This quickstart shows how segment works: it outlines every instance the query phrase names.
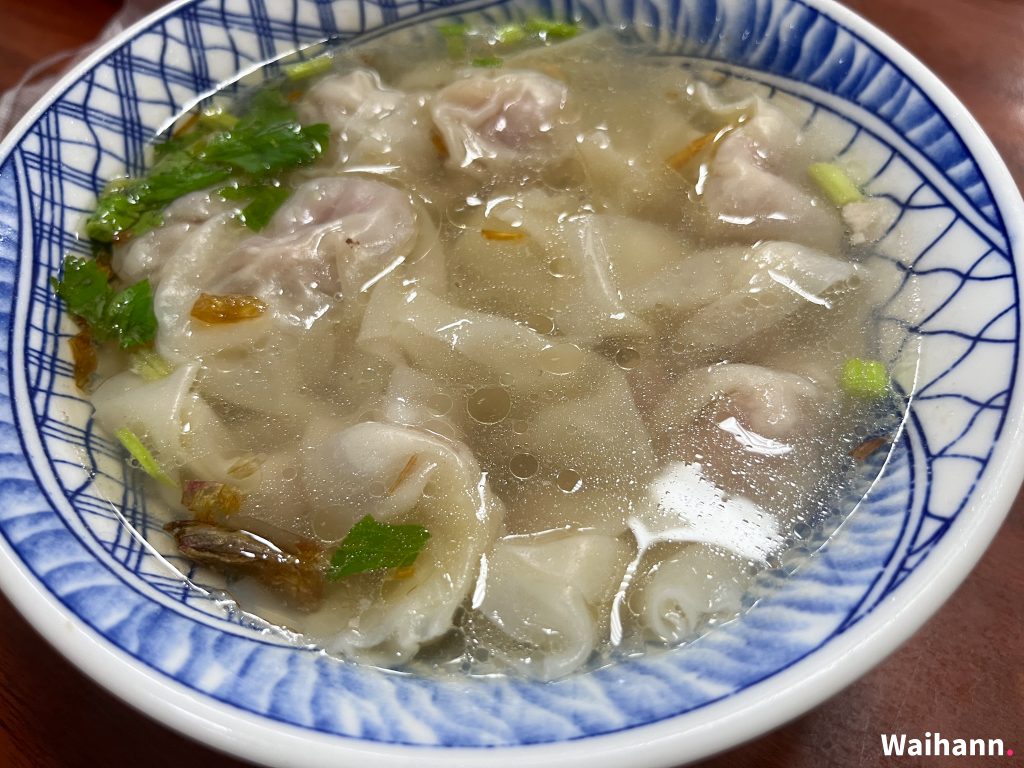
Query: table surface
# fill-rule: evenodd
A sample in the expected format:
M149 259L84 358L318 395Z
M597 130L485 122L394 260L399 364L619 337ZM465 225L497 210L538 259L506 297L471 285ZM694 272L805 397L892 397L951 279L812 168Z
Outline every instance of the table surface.
M702 768L860 768L864 766L912 764L912 759L883 759L879 734L939 732L949 738L1002 738L1019 753L1024 752L1024 555L1024 493L1015 504L999 538L955 595L910 641L867 676L810 713L768 735L700 764ZM45 643L4 598L0 597L0 765L16 768L64 768L68 766L135 765L142 754L150 768L243 765L185 739L132 710L79 673ZM1024 27L1024 0L851 0L847 4L882 28L937 72L974 114L998 148L1018 183L1024 185L1024 52L1020 40ZM0 0L0 14L6 31L0 38L0 92L14 84L28 67L49 55L91 41L120 6L119 0Z

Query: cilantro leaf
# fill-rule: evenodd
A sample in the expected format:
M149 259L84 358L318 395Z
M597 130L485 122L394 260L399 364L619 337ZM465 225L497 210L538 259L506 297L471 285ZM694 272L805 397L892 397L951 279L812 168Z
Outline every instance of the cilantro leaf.
M296 122L244 125L241 120L235 130L215 135L200 156L204 161L225 164L233 169L259 177L311 162L323 153L329 139L329 128L325 123L302 127Z
M251 200L241 211L241 216L245 225L255 231L259 231L267 225L274 214L291 194L290 190L284 187L276 186L264 186L258 188Z
M148 280L142 280L117 293L113 293L106 307L105 318L110 336L117 339L122 349L146 343L154 339L157 328L157 322L153 309L153 294Z
M412 566L430 538L430 533L420 525L394 525L378 522L368 514L355 524L333 554L327 576L329 580L338 580L350 575L388 568L398 568Z
M171 202L186 194L203 189L226 179L231 175L231 168L194 160L178 150L163 155L146 178L116 181L108 185L98 200L96 211L86 221L86 234L95 241L109 243L114 242L127 233L137 235L162 223L160 211Z
M90 326L96 326L102 324L106 306L111 292L107 276L94 260L70 256L65 258L63 279L59 281L55 278L51 278L51 284L56 295L63 300L71 313L80 317Z
M233 179L235 183L267 180L275 174L316 160L326 149L331 134L327 124L301 126L295 110L276 89L266 89L255 94L250 101L247 112L239 119L227 113L218 113L219 120L197 120L197 127L157 145L155 149L155 162L146 175L135 179L120 179L108 184L100 196L95 211L86 221L86 234L95 242L110 243L147 231L162 222L162 211L170 203L185 195ZM282 192L261 193L257 206L244 217L247 222L267 220L283 201Z
M254 231L258 231L264 228L277 210L291 194L290 190L275 183L270 184L244 185L228 186L220 189L218 193L222 199L229 201L248 202L241 210L240 217L245 225Z
M111 243L123 232L129 231L138 221L144 210L139 204L137 196L134 192L135 185L112 183L100 195L96 209L88 218L85 225L86 233L92 240L105 243Z
M110 286L107 275L94 260L69 255L64 262L64 275L62 280L50 279L53 290L65 303L69 312L81 318L90 328L93 338L99 341L116 340L123 349L149 342L155 337L157 323L153 310L152 292L148 281L144 280L117 292Z
M145 180L141 185L137 195L141 203L148 208L162 207L187 194L204 189L227 179L231 174L231 169L223 165L212 163L186 156L176 154L167 156L154 166Z
M247 108L244 115L235 127L240 130L251 130L277 123L293 123L298 122L297 111L287 101L279 89L267 88L255 92L249 100Z

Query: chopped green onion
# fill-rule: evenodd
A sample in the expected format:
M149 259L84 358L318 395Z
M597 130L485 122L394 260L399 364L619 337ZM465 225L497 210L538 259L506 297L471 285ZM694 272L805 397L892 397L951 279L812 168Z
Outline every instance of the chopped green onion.
M132 372L139 376L146 382L153 382L164 378L170 374L174 369L172 365L156 352L145 348L137 350L132 356L130 368Z
M810 166L808 170L810 176L832 203L838 207L863 200L864 196L858 187L841 167L832 163L815 163Z
M154 479L174 487L178 485L165 473L163 469L139 438L129 428L121 428L116 431L116 437L144 471Z
M424 527L417 525L395 525L377 522L371 515L366 515L353 526L332 556L330 568L327 575L328 579L334 581L350 575L389 568L404 568L412 566L430 538L430 534Z
M437 27L440 34L446 41L449 55L454 58L465 58L471 45L476 49L483 47L481 43L502 46L514 46L529 40L544 42L557 39L567 39L576 35L579 30L575 22L562 22L544 19L531 19L524 22L513 22L494 28L475 28L464 23L454 23L444 24ZM472 62L474 66L498 66L494 61L495 57L487 57L477 58Z
M477 58L472 61L472 65L475 67L486 68L496 68L502 66L503 61L500 57L492 56L490 57L485 57Z
M844 364L841 376L841 385L844 392L854 397L865 399L879 399L885 396L890 386L890 378L885 365L879 361L856 358L850 358Z
M441 35L447 38L458 37L460 38L465 35L470 33L471 31L470 27L464 23L447 23L438 26L438 30Z
M524 28L527 33L536 34L545 39L567 39L575 36L579 30L577 25L573 22L561 22L543 19L533 19L526 22Z
M498 28L493 34L493 38L497 43L504 44L513 44L523 41L527 36L527 31L522 24L510 24Z
M451 58L461 58L465 56L466 52L466 44L465 37L472 33L470 27L463 23L449 23L438 26L438 30L446 42L448 53Z
M237 125L239 118L226 110L220 105L208 107L201 112L199 116L199 123L205 127L215 130L231 130Z
M330 54L324 54L314 58L287 65L283 68L283 72L288 79L293 81L306 79L329 72L333 65L333 56Z

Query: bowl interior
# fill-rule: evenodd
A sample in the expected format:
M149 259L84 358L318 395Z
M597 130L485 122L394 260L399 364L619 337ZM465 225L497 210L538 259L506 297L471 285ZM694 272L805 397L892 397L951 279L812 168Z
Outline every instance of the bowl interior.
M160 18L137 27L75 74L10 143L0 169L0 280L9 299L0 311L8 332L0 421L5 465L0 530L9 553L51 598L134 664L169 684L231 710L305 730L393 744L471 747L549 743L618 732L700 711L713 718L746 690L766 690L790 668L815 664L827 649L866 637L865 618L892 618L952 553L961 532L976 528L991 536L1006 510L983 507L983 488L1008 460L998 454L1017 378L1019 323L1013 237L1003 217L1014 203L983 170L975 146L987 147L963 115L947 115L946 97L864 25L828 6L785 0L750 2L583 2L423 3L202 0L178 5ZM104 180L142 167L146 143L176 115L235 73L332 36L345 39L460 11L498 22L540 15L577 16L586 23L634 24L665 52L703 59L761 83L766 98L788 101L810 124L823 124L838 155L862 169L868 193L890 197L901 216L880 245L879 268L889 274L893 289L879 314L880 356L897 364L901 385L915 393L907 421L891 454L868 465L865 478L884 470L866 493L837 505L835 521L816 540L793 548L784 563L759 581L756 604L744 617L673 652L628 661L544 686L516 679L439 680L405 676L348 664L293 646L232 605L209 580L203 586L146 508L138 477L127 471L119 448L93 429L90 406L75 389L65 341L72 332L48 286L65 255L86 249L73 233Z

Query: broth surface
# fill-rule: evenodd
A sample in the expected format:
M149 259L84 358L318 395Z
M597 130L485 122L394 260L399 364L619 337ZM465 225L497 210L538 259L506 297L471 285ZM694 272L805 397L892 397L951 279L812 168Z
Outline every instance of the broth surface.
M841 198L810 169L821 168L856 188L787 110L748 82L647 50L610 29L579 33L537 22L532 27L416 29L335 54L326 74L270 82L290 101L303 125L327 124L331 135L323 156L282 176L287 196L259 232L243 225L244 207L218 184L172 201L157 226L112 248L111 270L125 284L150 280L161 376L141 376L137 359L118 353L103 358L94 398L97 423L111 434L127 429L146 447L169 481L150 485L168 507L177 544L187 557L226 573L238 605L336 655L384 666L558 678L616 656L685 642L741 614L758 573L776 566L792 543L807 540L856 483L858 458L885 447L903 409L874 354L873 313L886 292L869 259L894 214L884 199ZM368 515L395 548L396 525L430 534L414 558L333 578L339 555ZM243 113L255 97L245 92L223 114Z

